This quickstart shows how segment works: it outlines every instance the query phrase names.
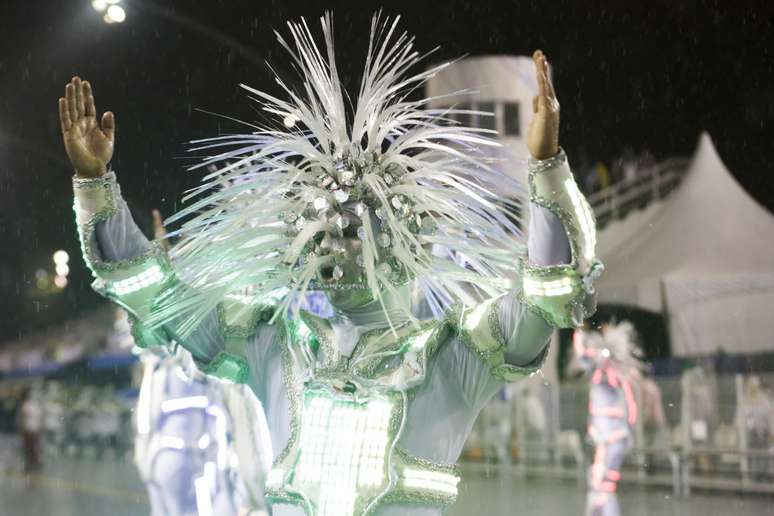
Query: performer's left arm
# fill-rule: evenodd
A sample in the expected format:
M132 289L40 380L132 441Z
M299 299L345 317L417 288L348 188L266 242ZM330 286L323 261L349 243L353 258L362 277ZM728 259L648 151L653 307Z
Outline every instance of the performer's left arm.
M627 378L622 379L622 389L623 387L626 406L626 413L627 421L630 426L634 426L636 424L638 417L638 408L632 387L632 382Z
M495 377L504 380L516 379L539 368L547 352L547 342L554 328L575 328L595 310L595 297L592 282L603 268L595 256L596 234L593 214L586 200L577 187L563 151L558 145L559 107L548 73L548 64L542 52L536 51L533 57L536 67L539 91L533 102L534 115L527 134L527 146L531 155L529 166L530 222L527 253L522 262L521 283L509 294L489 301L462 314L459 320L461 334L474 351L486 361Z

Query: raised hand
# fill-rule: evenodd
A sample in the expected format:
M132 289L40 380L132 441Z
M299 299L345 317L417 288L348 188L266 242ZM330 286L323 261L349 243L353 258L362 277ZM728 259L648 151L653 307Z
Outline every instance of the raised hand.
M546 57L540 50L536 50L533 55L539 89L538 94L533 100L533 117L527 130L526 144L531 155L536 159L545 159L555 156L559 151L558 137L560 114L560 107L552 84L549 76L548 63Z
M154 239L160 242L164 248L168 251L170 250L171 246L170 240L167 237L167 231L164 225L160 211L157 209L153 209L152 212L153 217Z
M114 114L109 111L104 113L99 124L97 120L94 99L90 83L75 76L65 87L65 97L59 99L59 111L62 134L66 151L77 176L84 178L94 178L105 174L107 165L113 154L115 131L115 123Z

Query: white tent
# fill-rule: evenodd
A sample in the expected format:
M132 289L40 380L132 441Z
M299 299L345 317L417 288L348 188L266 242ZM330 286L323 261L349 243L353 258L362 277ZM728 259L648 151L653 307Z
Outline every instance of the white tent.
M598 283L599 303L628 305L664 313L668 319L673 354L678 356L710 354L720 350L730 353L751 353L774 350L774 218L737 183L720 159L707 133L701 136L695 155L679 189L666 199L607 226L599 235L599 253L605 263L606 272Z

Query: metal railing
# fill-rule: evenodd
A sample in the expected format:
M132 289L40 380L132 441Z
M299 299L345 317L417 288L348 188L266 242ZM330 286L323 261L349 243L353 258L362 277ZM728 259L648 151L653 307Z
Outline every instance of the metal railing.
M621 219L636 209L642 209L652 202L665 198L680 184L690 162L689 158L671 158L659 163L652 168L640 171L636 177L621 180L606 188L588 195L587 198L596 215L598 227L602 228L611 221Z
M742 395L745 388L745 376L727 373L711 375L713 420L708 422L707 434L700 442L691 438L690 423L693 419L692 399L681 376L657 377L665 419L660 426L645 426L642 417L634 429L634 444L625 461L622 482L670 489L676 495L688 496L693 489L774 494L774 441L770 442L770 448L752 448L746 440L746 416L748 403ZM499 407L477 423L478 438L473 446L483 447L483 453L467 455L466 467L482 467L495 473L522 476L534 476L575 480L581 484L586 482L586 473L593 449L584 442L588 416L587 412L588 386L580 380L549 385L549 396L538 395L544 403L545 423L538 428L526 428L529 423L524 400L519 394L505 401L493 400ZM487 433L486 428L498 417L509 417L511 432L506 448L511 452L505 459L492 451L498 448L491 440L496 433ZM757 374L763 385L774 385L774 373ZM645 407L640 389L634 389L639 406ZM562 417L550 416L554 411Z

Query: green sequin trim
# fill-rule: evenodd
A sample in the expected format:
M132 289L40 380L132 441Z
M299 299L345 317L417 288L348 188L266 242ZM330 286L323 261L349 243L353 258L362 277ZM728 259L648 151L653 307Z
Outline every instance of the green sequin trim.
M592 315L584 310L586 297L590 294L583 285L583 280L579 276L577 272L580 229L576 225L572 215L556 203L550 200L532 193L536 190L534 179L536 175L548 172L567 163L567 157L561 148L559 154L546 160L530 160L528 178L530 193L530 201L547 209L559 217L569 241L571 250L571 263L546 267L530 266L526 256L521 258L522 268L522 275L537 278L558 274L564 275L573 279L575 295L561 309L564 313L560 318L535 305L523 294L519 296L520 301L530 307L547 322L552 326L573 327L573 315L577 312L582 313L584 318ZM596 259L590 264L590 271L597 267L599 263ZM592 220L596 226L593 212L590 212Z
M231 354L224 351L221 351L207 364L200 368L203 373L240 384L247 381L249 371L249 367L245 359Z
M547 344L542 352L529 364L524 366L520 366L507 363L504 363L491 369L491 374L500 381L507 382L511 382L531 375L535 373L543 367L549 351L549 347Z
M327 370L342 371L346 366L346 357L342 357L332 340L332 329L329 321L306 311L300 311L301 322L307 326L315 339L322 349L324 354L324 360L322 365L322 369ZM310 341L299 343L302 345L311 345Z
M407 487L399 480L397 485L383 498L383 504L405 504L446 507L451 505L456 501L457 495L450 493L443 493L437 490L430 490L417 487ZM461 474L456 465L439 463L411 455L399 446L394 451L396 461L399 465L399 472L405 471L406 467L420 469L424 471L443 473L457 477Z
M93 247L91 241L91 237L94 233L97 224L106 220L118 211L118 203L120 196L115 179L115 175L111 173L100 178L88 179L73 178L73 187L77 190L92 190L100 188L105 189L107 206L91 215L86 222L78 222L77 227L82 253L89 268L97 278L99 270L111 270L106 268L109 264L100 260L99 255ZM73 209L76 214L76 222L78 218L77 196L74 200Z
M553 157L542 160L530 158L528 162L528 170L531 175L540 174L553 169L568 162L565 151L560 147L558 153Z
M585 314L585 301L590 294L586 289L584 284L573 265L560 265L541 267L530 266L523 262L522 267L522 276L539 279L557 275L570 278L573 284L572 288L574 293L563 306L560 306L556 313L551 313L530 300L523 291L519 289L518 300L529 307L551 325L564 328L574 327L573 317L575 313L582 313L586 318L592 314ZM592 266L595 267L597 262Z
M462 319L462 305L455 305L447 314L447 321L454 330L457 337L465 346L489 365L497 365L505 350L508 347L502 335L499 320L499 300L493 303L488 309L486 316L491 330L497 334L491 335L498 345L489 349L483 349L475 343L471 334L463 328L464 321ZM495 321L494 325L491 324Z
M157 330L150 330L144 327L136 317L130 314L129 313L130 331L131 335L134 341L137 346L144 349L161 346L166 346L171 340L161 329Z
M252 308L246 324L229 325L227 319L227 309L222 302L217 305L217 313L219 328L222 335L227 338L231 337L247 339L255 335L258 329L259 322L266 322L270 320L274 313L274 307L269 305L259 304Z
M299 387L295 370L295 365L292 358L292 354L289 348L292 345L288 337L292 333L288 327L289 321L283 318L282 323L278 325L276 340L281 347L281 353L283 372L283 379L286 389L288 400L290 415L290 432L287 444L283 450L276 456L273 462L273 467L280 465L286 458L297 442L300 429L300 419L301 415L299 410L301 393Z

